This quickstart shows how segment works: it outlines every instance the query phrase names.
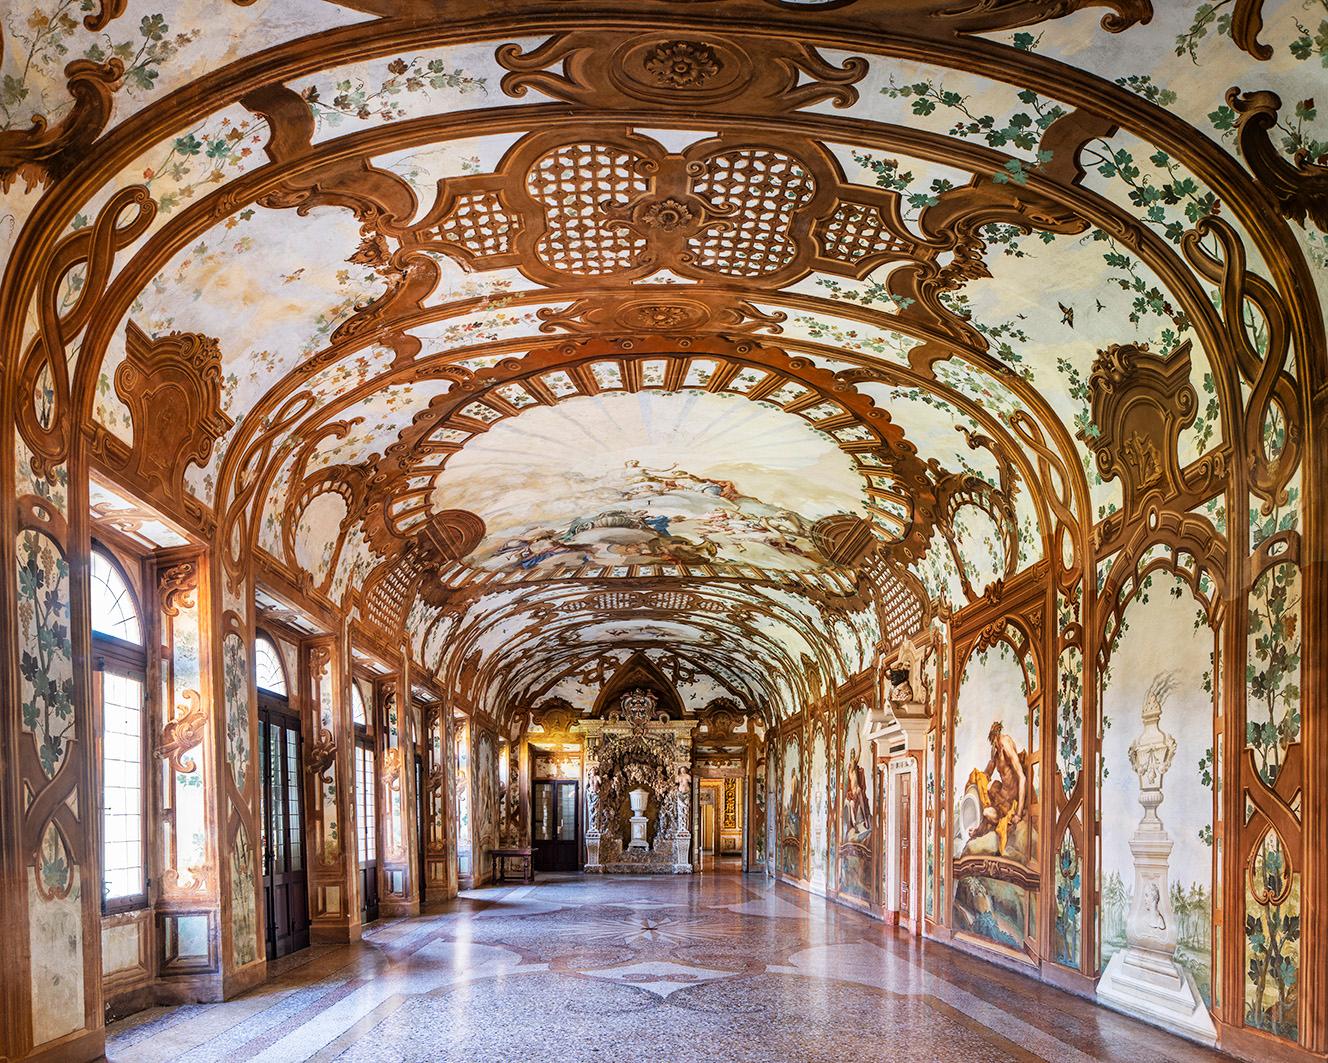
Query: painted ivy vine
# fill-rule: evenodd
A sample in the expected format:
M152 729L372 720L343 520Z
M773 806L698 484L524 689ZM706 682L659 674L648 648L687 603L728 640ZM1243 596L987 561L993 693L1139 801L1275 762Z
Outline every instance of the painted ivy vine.
M46 777L54 777L67 754L67 745L76 727L72 650L69 623L69 566L52 542L33 532L25 532L20 538L17 573L19 621L25 636L21 642L19 669L24 682L21 708L24 729L32 733L37 743L39 760Z
M94 12L100 5L94 0L62 0L22 15L16 10L5 18L5 35L18 46L0 79L0 130L30 125L34 114L42 114L51 124L72 108L73 99L64 89L63 67L75 58L102 64L114 58L123 64L122 87L130 95L152 91L165 65L201 36L201 29L173 33L163 13L144 14L135 27L113 25L112 30L94 34L84 29L81 16Z

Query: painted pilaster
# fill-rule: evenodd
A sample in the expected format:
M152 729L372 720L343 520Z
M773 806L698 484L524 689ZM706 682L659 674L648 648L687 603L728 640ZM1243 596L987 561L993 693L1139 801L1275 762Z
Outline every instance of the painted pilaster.
M167 1001L221 1000L224 995L221 960L221 898L217 823L218 791L222 783L218 769L219 713L215 676L217 655L211 636L214 615L206 554L184 550L158 556L156 571L156 603L161 619L161 717L153 752L154 795L158 820L156 863L159 870L155 904L162 940L158 998Z
M97 743L92 732L86 519L71 521L71 513L86 512L86 488L70 497L68 466L33 455L18 433L5 432L0 447L0 484L6 503L0 516L0 533L12 546L0 580L0 609L7 681L0 690L0 762L6 766L0 785L0 859L5 906L0 925L5 961L0 967L0 1049L12 1059L49 1055L74 1060L97 1059L103 1048L100 936L101 881L96 797ZM51 428L50 394L44 387L33 400L40 423Z
M223 992L228 997L260 983L266 975L264 898L262 888L263 862L257 722L257 693L252 654L254 641L254 598L252 578L247 561L226 566L219 557L212 567L214 579L209 598L217 622L208 625L211 649L221 667L212 669L217 711L214 717L219 736L214 769L220 781L213 810L219 829L221 900L221 951Z
M349 670L344 637L332 635L308 641L304 646L302 670L313 712L306 714L306 805L309 811L306 818L312 943L330 943L358 940L361 930L361 914L358 898L359 878L353 842L353 733L347 689Z
M422 874L430 900L452 897L455 892L453 863L449 841L452 798L448 797L450 749L448 721L451 711L444 702L430 708L425 714L425 788L424 805L427 823L421 827L425 832L425 864Z

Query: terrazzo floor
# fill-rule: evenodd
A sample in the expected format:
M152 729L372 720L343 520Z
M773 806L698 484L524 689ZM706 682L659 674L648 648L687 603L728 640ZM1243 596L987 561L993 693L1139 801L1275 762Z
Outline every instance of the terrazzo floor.
M264 986L226 1003L150 1009L108 1027L107 1059L124 1063L329 1060L606 1061L941 1061L1045 1060L1066 1063L1090 1060L1193 1061L1227 1058L943 946L926 946L860 914L758 876L718 873L701 876L658 878L559 877L468 892L424 916L374 923L357 945L312 947L282 961Z

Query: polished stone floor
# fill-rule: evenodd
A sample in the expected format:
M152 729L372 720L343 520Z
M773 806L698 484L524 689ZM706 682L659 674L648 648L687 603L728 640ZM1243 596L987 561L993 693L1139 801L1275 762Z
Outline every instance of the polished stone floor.
M265 986L225 1004L151 1009L109 1027L107 1053L111 1061L465 1060L470 1061L826 1061L1049 1060L1199 1061L1226 1058L940 945L926 946L852 911L756 876L721 873L679 878L564 878L471 891L432 914L377 924L355 946L313 947L283 961Z

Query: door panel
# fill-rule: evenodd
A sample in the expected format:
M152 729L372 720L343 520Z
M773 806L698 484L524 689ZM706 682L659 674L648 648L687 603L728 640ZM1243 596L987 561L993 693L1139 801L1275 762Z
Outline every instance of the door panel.
M898 781L898 823L899 845L898 855L899 879L899 910L906 918L911 912L911 879L913 863L911 859L912 839L911 800L912 774L902 774Z
M574 872L580 869L581 828L579 806L579 784L574 781L535 781L532 786L532 854L535 871L549 871Z
M259 731L262 766L262 814L267 928L267 955L270 960L308 946L309 934L307 879L305 870L302 742L298 719L286 711L284 702L265 698L260 701Z
M427 824L425 802L426 793L423 757L417 753L415 759L416 833L418 844L417 856L418 860L418 887L421 906L426 902L426 884L428 880L427 868L426 825Z

